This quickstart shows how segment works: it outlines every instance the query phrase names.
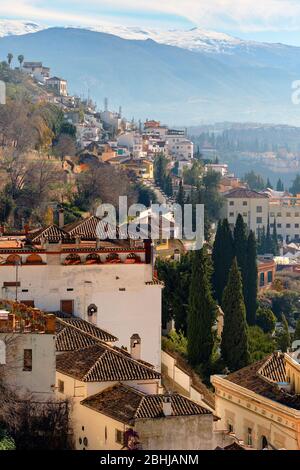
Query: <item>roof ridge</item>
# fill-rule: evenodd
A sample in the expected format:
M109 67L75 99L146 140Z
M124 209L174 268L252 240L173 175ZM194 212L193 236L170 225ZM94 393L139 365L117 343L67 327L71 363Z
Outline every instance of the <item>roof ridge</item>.
M107 343L99 338L88 332L83 331L82 329L70 323L68 323L63 319L59 318L58 320L61 322L62 322L67 326L77 330L86 335L92 337L92 338L97 340L102 343ZM117 340L119 339L114 335L110 333L110 332L88 322L84 319L78 318L78 320L80 320L92 325L93 326L103 332L106 333L111 336ZM77 319L76 317L73 318Z
M93 371L97 366L98 364L106 354L106 351L103 351L98 357L92 366L84 376L83 375L82 381L84 382ZM96 344L95 346L97 346Z

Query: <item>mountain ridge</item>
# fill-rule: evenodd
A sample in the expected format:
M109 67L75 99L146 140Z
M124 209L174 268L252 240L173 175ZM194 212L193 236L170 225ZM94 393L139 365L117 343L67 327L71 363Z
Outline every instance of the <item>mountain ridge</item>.
M101 107L104 97L109 97L111 105L115 107L122 104L125 115L143 119L152 117L176 125L192 125L204 122L229 121L241 121L278 122L300 124L299 110L291 102L291 83L299 78L300 62L299 48L287 47L272 49L250 48L247 53L238 47L233 54L197 52L148 40L126 40L114 35L76 28L63 28L55 27L20 36L7 36L0 39L0 56L5 59L9 51L16 57L22 53L27 61L38 60L50 67L55 75L60 75L68 80L70 92L85 96L89 93Z

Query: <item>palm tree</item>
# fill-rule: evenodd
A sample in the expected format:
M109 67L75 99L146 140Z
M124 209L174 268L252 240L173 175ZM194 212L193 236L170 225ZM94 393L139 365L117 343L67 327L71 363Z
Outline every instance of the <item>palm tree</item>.
M22 65L24 61L24 55L19 55L18 58L18 60L20 64L20 70L22 67Z
M8 53L7 58L9 66L11 66L11 63L13 59L13 54L12 53Z

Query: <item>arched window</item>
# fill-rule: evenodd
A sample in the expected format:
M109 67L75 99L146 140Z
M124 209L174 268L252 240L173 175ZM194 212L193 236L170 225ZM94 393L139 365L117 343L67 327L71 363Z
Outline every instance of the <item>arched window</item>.
M21 264L21 257L19 255L13 254L11 255L9 255L6 259L6 264L14 265L17 264Z
M130 264L137 263L141 262L141 260L139 256L134 253L129 253L125 261L126 264Z
M32 254L28 256L26 260L26 264L38 265L43 264L43 261L40 255L36 254Z
M266 437L267 436L262 436L261 439L261 448L264 449L268 447L268 441Z
M116 253L109 253L107 256L106 261L109 263L120 263L121 261L118 254Z
M6 345L4 341L2 340L0 340L0 364L6 364Z
M99 255L96 253L90 253L86 258L86 264L99 264L101 263L101 259Z
M69 265L76 265L81 264L81 260L80 256L74 253L71 253L66 257L65 262L64 264Z

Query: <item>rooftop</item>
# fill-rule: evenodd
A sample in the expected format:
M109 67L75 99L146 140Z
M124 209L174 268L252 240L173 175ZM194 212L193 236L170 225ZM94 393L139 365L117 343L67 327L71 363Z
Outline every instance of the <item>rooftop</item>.
M64 353L58 356L56 366L57 371L77 379L84 382L100 382L111 381L136 380L159 379L161 375L144 362L133 359L127 352L123 352L120 348L113 348L103 343L100 343L75 351Z
M286 382L285 363L284 354L280 353L273 353L273 354L257 362L230 374L225 379L255 393L269 399L277 402L288 407L300 410L300 395L296 394L291 394L286 392L278 386L279 383Z
M82 401L81 404L101 413L111 417L125 424L130 424L139 419L149 419L162 418L165 416L163 412L163 402L165 395L161 394L149 395L123 384L118 384L97 394L89 397ZM212 413L207 409L187 398L181 395L175 393L167 397L171 397L172 411L172 416L208 415Z
M247 199L251 198L262 199L268 199L269 196L267 194L252 190L244 188L238 188L232 190L225 194L224 195L225 197L229 199L234 198L242 198Z
M79 318L73 317L69 318L57 318L56 323L56 350L59 352L73 351L89 347L100 342L113 342L118 341L116 337L104 330L89 322Z

